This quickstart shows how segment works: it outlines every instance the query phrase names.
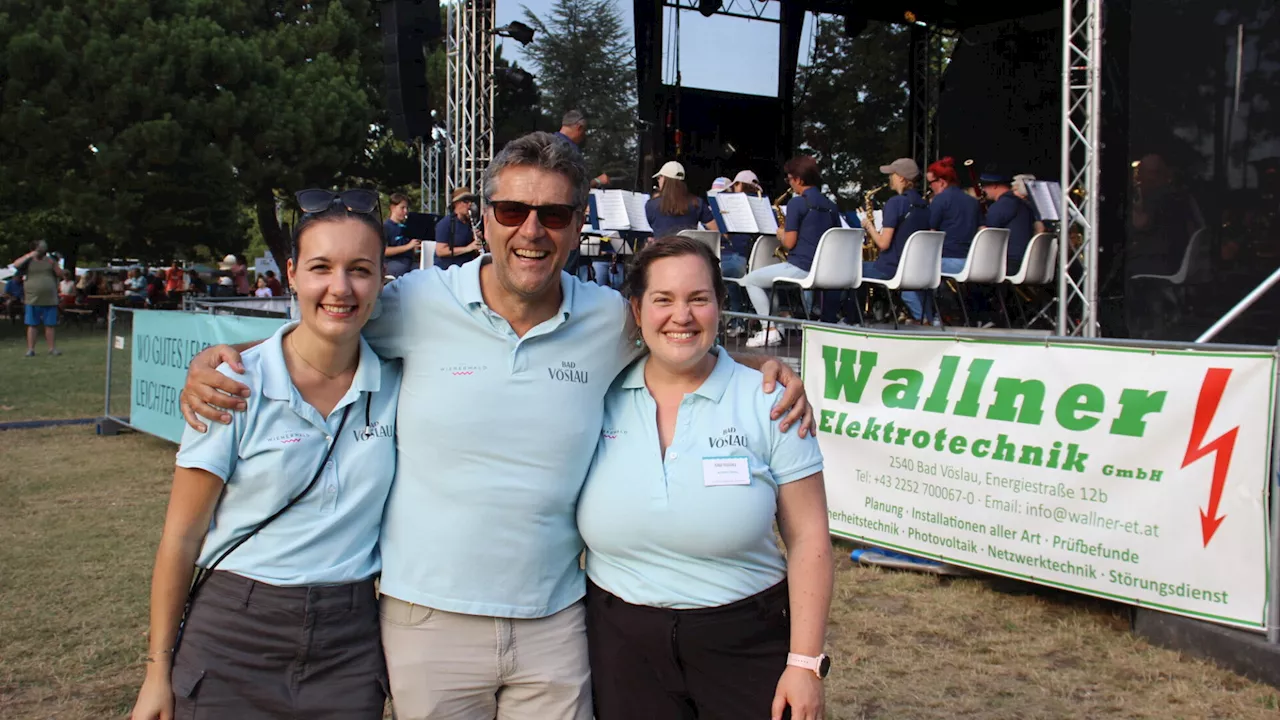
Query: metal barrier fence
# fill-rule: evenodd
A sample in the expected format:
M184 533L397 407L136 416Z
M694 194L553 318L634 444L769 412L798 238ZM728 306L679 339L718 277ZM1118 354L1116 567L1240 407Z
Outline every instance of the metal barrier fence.
M107 323L107 339L104 408L103 415L104 419L118 425L130 427L132 368L133 327L134 309L112 305L108 308Z
M292 300L290 296L264 298L239 296L233 297L222 297L202 296L200 297L184 297L182 310L192 312L203 312L215 314L227 314L260 317L289 317Z

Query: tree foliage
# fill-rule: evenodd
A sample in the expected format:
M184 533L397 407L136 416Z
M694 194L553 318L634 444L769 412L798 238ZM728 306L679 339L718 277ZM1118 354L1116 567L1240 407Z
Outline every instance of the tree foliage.
M851 39L845 34L841 18L823 17L818 23L814 41L813 63L800 67L797 85L796 129L801 146L816 155L826 183L843 198L861 201L860 192L885 182L878 168L895 158L909 155L907 128L908 94L908 32L905 27L872 21L864 32Z
M559 127L560 116L569 109L580 109L588 118L588 145L583 151L592 172L627 173L635 166L636 142L636 106L634 62L631 58L628 37L616 0L557 0L544 21L525 7L525 19L536 31L535 39L525 51L536 66L547 124Z

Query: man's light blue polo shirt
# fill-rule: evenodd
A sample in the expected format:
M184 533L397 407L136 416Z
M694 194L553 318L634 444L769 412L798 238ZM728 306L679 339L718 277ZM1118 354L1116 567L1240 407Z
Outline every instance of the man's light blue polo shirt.
M217 568L277 586L334 585L360 581L377 574L381 565L377 545L380 523L396 467L395 410L400 382L399 362L381 360L363 340L351 387L327 418L302 399L288 372L281 343L297 323L284 325L272 337L242 355L245 374L237 375L224 364L218 370L251 388L246 412L232 414L232 424L210 423L206 434L186 427L176 465L208 471L226 483L197 563L204 568L261 521L281 509L310 483L331 442L337 442L320 478L305 497L229 555ZM345 407L351 408L340 435L335 438Z
M719 352L715 369L699 389L685 396L679 408L674 438L663 459L657 432L656 405L643 380L646 358L636 361L618 380L606 398L605 423L578 508L578 527L588 546L587 574L596 585L632 604L678 609L717 607L749 597L774 586L785 577L786 566L773 532L779 486L820 472L824 466L816 438L781 432L769 416L776 398L762 390L762 373L736 363L726 352ZM750 472L741 477L716 476L707 464L745 461ZM713 484L727 480L747 484Z
M625 337L626 303L617 292L561 273L563 300L558 313L520 337L483 301L479 273L488 256L445 271L433 267L404 276L384 287L379 315L365 328L365 338L381 356L405 359L398 418L401 435L399 466L383 523L381 592L401 600L451 612L509 618L534 618L552 615L580 599L586 590L578 559L583 548L573 511L600 432L604 396L611 382L636 352Z

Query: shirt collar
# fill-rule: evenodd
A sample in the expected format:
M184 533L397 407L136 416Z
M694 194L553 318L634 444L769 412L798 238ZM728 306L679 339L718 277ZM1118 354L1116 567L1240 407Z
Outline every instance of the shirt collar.
M262 359L262 394L270 399L287 401L291 399L293 383L288 371L283 352L283 338L301 323L294 321L284 325L259 346ZM359 362L349 390L343 402L354 392L376 392L380 389L381 373L381 361L361 335L360 339Z
M483 255L479 258L466 263L459 267L460 275L458 282L458 299L465 304L485 306L480 284L480 276L481 268L492 261L492 255ZM562 292L562 301L559 309L559 313L565 321L571 316L575 294L575 288L572 277L562 270L560 274L560 280Z
M737 364L728 353L718 346L714 346L709 352L717 356L717 361L710 375L692 394L700 396L717 403L721 400L728 387ZM649 357L647 353L635 362L625 373L620 386L625 389L634 389L645 388L644 369Z

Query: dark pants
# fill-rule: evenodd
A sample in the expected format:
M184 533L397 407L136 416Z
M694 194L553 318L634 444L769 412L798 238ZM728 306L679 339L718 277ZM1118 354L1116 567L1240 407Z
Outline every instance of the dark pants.
M316 587L278 587L253 581L238 575L217 571L200 590L193 605L174 664L172 683L175 699L175 720L222 719L251 720L285 718L381 720L387 693L387 678L381 646L378 609L372 580L338 586Z
M741 720L747 718L768 718L778 682L785 668L790 641L787 586L785 581L764 592L728 605L708 609L674 610L632 605L588 582L587 597L587 630L596 720Z

